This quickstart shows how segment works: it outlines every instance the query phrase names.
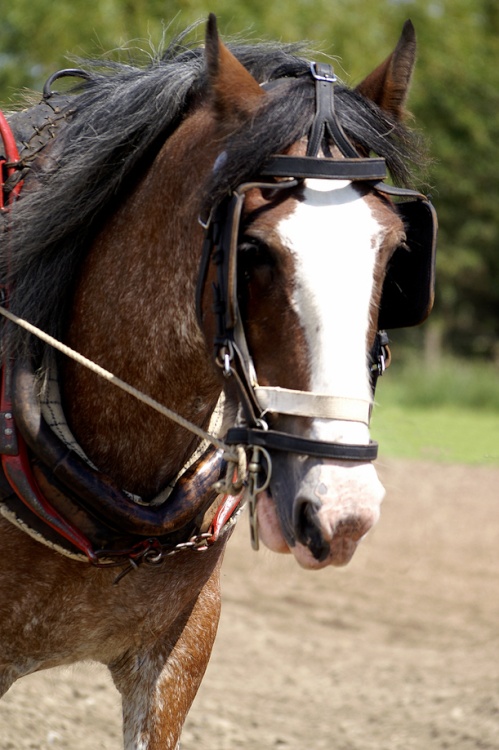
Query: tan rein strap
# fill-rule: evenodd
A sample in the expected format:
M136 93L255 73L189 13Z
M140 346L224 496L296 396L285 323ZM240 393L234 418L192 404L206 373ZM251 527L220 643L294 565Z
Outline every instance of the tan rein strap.
M210 442L218 448L225 451L228 455L229 460L238 460L232 448L214 435L205 431L154 399L81 354L0 305L0 314L9 320L93 372L135 398L149 406L161 414L202 439Z

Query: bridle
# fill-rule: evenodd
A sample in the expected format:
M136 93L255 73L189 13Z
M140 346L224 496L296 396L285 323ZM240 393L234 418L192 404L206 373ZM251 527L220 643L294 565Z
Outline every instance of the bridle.
M373 440L367 445L320 441L269 429L267 412L313 418L360 422L369 425L372 402L319 393L259 386L249 347L238 301L237 270L240 223L246 195L255 188L273 192L279 197L295 188L307 179L345 180L367 183L378 193L414 200L428 206L433 219L433 210L426 197L418 192L386 185L387 171L384 158L363 158L348 139L336 115L334 97L335 75L330 65L312 63L310 69L316 88L316 114L309 134L307 154L303 157L276 155L267 160L260 172L258 180L241 184L213 210L209 221L205 223L205 238L202 261L197 290L197 314L202 326L204 315L202 307L209 262L216 266L216 282L213 286L213 312L216 323L216 332L214 340L215 358L227 379L235 383L242 410L242 423L229 430L225 439L228 444L247 445L271 451L282 451L329 459L360 462L372 461L377 457L378 445ZM372 350L371 388L374 394L377 378L383 373L387 341L385 331L377 331ZM326 133L340 151L343 158L322 158L317 155ZM269 87L279 84L275 80Z

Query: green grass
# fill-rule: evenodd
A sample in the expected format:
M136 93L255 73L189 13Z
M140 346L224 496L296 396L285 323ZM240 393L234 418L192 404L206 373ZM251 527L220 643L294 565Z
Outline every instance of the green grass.
M428 372L419 360L390 368L379 383L372 423L372 437L380 442L380 455L438 461L490 465L499 466L499 369L491 365L479 365L447 359L438 369Z
M384 397L380 397L374 410L372 424L372 437L380 443L379 455L458 463L481 464L499 466L499 413L480 410L462 409L452 406L440 406L432 408L402 406L398 404L389 404Z
M449 358L445 358L438 367L427 367L422 358L411 357L403 363L396 362L387 370L385 378L380 382L380 386L392 403L397 403L401 405L432 408L446 406L476 410L482 410L489 413L494 412L499 416L499 367L490 363L479 363Z

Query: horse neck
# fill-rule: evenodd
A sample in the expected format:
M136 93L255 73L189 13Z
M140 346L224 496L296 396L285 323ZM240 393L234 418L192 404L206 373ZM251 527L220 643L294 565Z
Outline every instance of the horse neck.
M116 211L100 232L84 261L73 300L67 337L69 344L120 377L199 425L206 425L221 390L205 341L198 327L195 315L195 287L202 244L202 231L198 223L199 205L196 189L202 183L209 166L208 159L198 159L203 151L193 135L199 133L188 122L164 146L150 169L130 197ZM99 468L114 477L126 489L146 496L156 492L175 475L196 446L196 438L173 423L78 365L66 361L62 375L63 399L70 426L86 453Z

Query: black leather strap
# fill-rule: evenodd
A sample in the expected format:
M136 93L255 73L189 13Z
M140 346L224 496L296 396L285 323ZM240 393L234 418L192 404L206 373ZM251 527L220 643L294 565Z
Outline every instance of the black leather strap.
M337 460L356 461L372 461L377 458L378 450L377 442L372 441L367 445L356 445L324 442L300 437L276 431L242 427L235 427L228 431L225 440L228 444L258 446L273 450L302 454L322 458L329 458Z
M329 179L343 179L353 181L381 181L387 178L386 164L384 158L368 158L353 157L342 159L320 159L308 156L302 157L295 157L283 155L276 155L269 159L263 166L261 176Z
M334 85L337 79L331 66L323 63L311 63L311 72L316 82L316 115L309 136L307 155L314 157L318 155L323 137L327 128L332 139L344 156L352 158L360 157L358 153L345 134L342 127L337 118L334 103Z

